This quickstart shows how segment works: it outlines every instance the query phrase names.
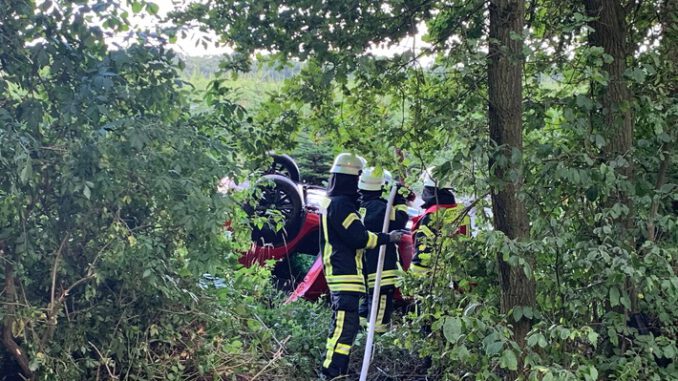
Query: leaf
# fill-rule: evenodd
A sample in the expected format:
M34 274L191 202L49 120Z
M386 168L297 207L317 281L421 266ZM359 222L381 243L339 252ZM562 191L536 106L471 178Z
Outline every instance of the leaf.
M91 191L89 187L90 186L85 185L83 188L83 194L85 197L85 198L89 200L91 196Z
M578 106L585 109L586 111L590 111L593 107L593 103L590 98L587 97L582 95L577 95L576 98L576 102L577 106Z
M159 9L159 7L157 4L150 2L149 1L146 5L146 8L150 14L154 15L158 13Z
M660 188L658 192L664 194L669 194L673 192L673 190L676 186L677 185L672 183L668 183L666 184L665 184Z
M610 299L610 303L611 307L619 306L620 302L620 292L618 288L616 287L611 287L609 293Z
M140 11L144 8L143 3L142 5L140 1L133 1L132 4L132 12L137 13L142 12Z
M587 337L589 343L596 347L599 335L597 335L599 334L592 329L588 332Z
M32 165L30 161L27 161L25 166L22 169L20 173L20 181L25 184L29 181L28 180L32 175Z
M526 318L531 319L535 316L534 315L532 307L528 306L523 306L522 309L523 314Z
M595 139L595 143L598 148L603 148L601 147L605 146L605 139L600 134L596 134L594 138Z
M634 69L627 69L625 73L626 76L636 82L640 84L644 83L645 81L646 75L644 70L640 68L636 68Z
M462 326L461 319L456 317L447 317L443 326L443 332L445 337L448 341L452 343L456 343L462 335Z
M539 339L539 334L534 334L530 336L529 336L527 341L527 345L530 347L533 347L538 343Z
M594 186L590 186L586 191L586 197L587 197L589 201L595 201L598 197L598 188Z
M151 275L151 271L150 269L146 269L146 271L145 269L142 275L142 278L146 278L150 276Z
M596 367L592 365L590 367L590 375L592 380L597 380L598 378L598 372Z
M510 349L506 349L502 354L500 361L500 366L503 368L516 371L517 369L518 364L516 354Z
M626 309L630 309L631 308L631 304L630 299L628 295L624 295L624 296L620 298L620 302Z
M494 333L487 336L483 339L483 344L485 348L485 353L489 356L493 356L498 354L501 350L504 344L503 341L497 341L499 335Z

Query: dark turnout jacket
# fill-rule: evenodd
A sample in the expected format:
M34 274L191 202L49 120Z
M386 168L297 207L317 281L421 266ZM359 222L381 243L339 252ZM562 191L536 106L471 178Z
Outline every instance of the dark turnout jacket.
M363 191L360 208L360 212L365 226L369 231L376 232L381 232L383 228L384 217L387 209L387 201L382 198L380 191ZM396 244L389 243L386 248L386 252L382 277L381 286L391 286L395 285L399 261L399 257ZM391 211L389 227L389 231L405 229L408 219L406 200L402 197L397 197ZM366 276L369 288L373 288L376 276L379 252L379 248L375 248L366 250L364 261L365 267L363 272Z
M349 191L352 187L348 186L346 192L336 191L337 187L333 187L338 179L332 178L330 182L330 188L329 197L324 200L323 213L321 223L321 244L325 277L331 292L355 292L362 293L366 292L365 284L363 276L363 249L372 249L388 242L389 238L388 234L370 232L364 225L358 213L357 202L357 193Z

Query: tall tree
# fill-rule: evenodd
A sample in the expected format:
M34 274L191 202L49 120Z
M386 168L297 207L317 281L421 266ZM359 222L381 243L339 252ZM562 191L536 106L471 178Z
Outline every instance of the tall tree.
M590 45L602 47L605 53L612 59L604 62L603 68L608 74L607 86L598 91L597 96L601 100L602 107L600 114L601 131L608 141L604 151L607 161L625 158L625 163L618 169L618 173L627 179L632 181L634 173L631 152L633 141L634 118L632 105L633 97L624 78L628 57L636 48L629 43L627 36L628 28L626 10L619 0L585 0L587 15L591 18L589 24L593 31L589 35ZM633 228L633 202L630 189L619 189L617 201L629 209L619 221L625 231Z
M499 147L495 157L490 159L490 171L500 181L500 185L492 192L492 205L495 227L506 234L509 239L523 240L529 237L528 216L523 202L519 196L523 181L521 163L523 145L522 96L523 91L522 80L524 60L522 39L524 24L525 3L521 0L492 0L489 6L490 15L488 65L488 115L491 143ZM535 303L535 281L528 277L521 266L510 266L499 253L497 257L500 270L501 302L502 312L507 313L515 307L533 307ZM514 322L514 334L516 340L522 347L531 325L529 319L523 316ZM528 256L528 265L534 266L534 260Z

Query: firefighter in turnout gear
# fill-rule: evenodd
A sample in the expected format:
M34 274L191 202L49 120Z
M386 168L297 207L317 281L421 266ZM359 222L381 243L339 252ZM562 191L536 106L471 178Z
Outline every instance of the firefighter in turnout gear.
M360 213L364 224L367 229L374 232L383 230L384 217L387 209L387 201L382 197L385 184L390 174L379 169L369 168L363 171L358 184L359 191L361 196ZM375 332L385 332L390 321L393 308L393 296L400 262L396 244L388 243L386 249L380 291ZM360 307L361 325L366 326L372 301L373 291L376 277L379 253L379 248L365 250L363 272L367 283L368 289L366 297ZM396 231L405 229L408 219L406 199L402 196L397 194L390 216L389 230Z
M433 174L434 168L429 168L424 175L424 189L422 193L422 198L424 202L422 206L425 210L423 214L414 219L412 229L414 236L414 254L410 271L418 275L426 275L433 264L431 257L438 235L439 227L455 223L464 210L464 205L456 203L451 183L434 179ZM458 223L457 234L470 236L470 218L467 214Z
M321 236L321 245L323 260L323 269L330 291L333 315L326 347L326 354L322 366L322 374L330 379L347 373L350 353L352 345L359 328L359 301L366 291L363 275L363 250L373 249L383 244L400 241L403 232L393 232L389 234L371 232L366 229L358 214L358 180L364 164L360 157L347 153L343 153L337 156L331 169L327 198L322 205Z

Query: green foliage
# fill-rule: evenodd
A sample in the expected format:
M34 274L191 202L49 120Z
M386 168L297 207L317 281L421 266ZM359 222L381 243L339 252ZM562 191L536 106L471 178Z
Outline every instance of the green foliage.
M0 301L3 338L0 360L2 378L22 374L37 380L119 379L138 380L163 380L234 379L267 371L260 379L288 379L288 374L311 375L321 334L306 327L321 327L327 312L312 304L282 305L284 298L271 288L269 270L241 268L235 260L249 244L248 221L240 207L243 196L216 194L216 185L221 177L241 175L240 155L233 134L244 116L242 108L223 95L208 97L209 110L191 112L191 96L179 73L181 67L173 53L149 41L120 50L107 50L101 29L85 24L93 11L109 22L107 28L125 29L120 9L101 3L90 7L64 2L43 4L39 9L31 2L5 3L0 22L4 44L0 47L0 210L0 278L4 285ZM199 278L207 272L221 278L221 288L200 286ZM230 220L234 233L224 234L223 221ZM157 13L157 5L144 2L147 13ZM143 11L137 3L133 3L134 12ZM296 355L280 357L291 350Z
M442 379L503 379L516 374L529 380L582 379L676 379L676 325L678 233L676 222L676 152L675 17L653 16L670 11L670 2L618 2L625 35L624 78L612 80L606 69L617 60L590 42L592 20L582 2L529 1L524 34L511 36L524 41L523 149L504 154L488 137L487 99L487 2L384 1L378 8L360 0L348 7L340 2L293 1L263 2L218 1L191 7L175 19L195 21L219 33L243 53L274 47L277 53L271 59L306 58L308 64L275 95L259 115L259 123L292 133L302 131L329 137L336 149L359 151L372 163L396 168L413 182L420 168L434 163L459 186L458 192L478 199L505 186L505 180L491 176L495 167L513 168L506 177L523 185L519 195L529 212L529 238L518 243L495 231L482 231L472 240L451 239L455 226L440 227L445 238L436 244L436 271L427 280L404 278L404 291L418 296L420 312L407 318L408 331L398 331L396 344L422 356L431 355ZM536 280L537 306L518 306L502 314L497 257ZM368 44L392 44L416 30L418 22L426 22L429 47L377 58L368 51ZM633 117L632 148L629 152L614 152L619 126L605 124L608 113ZM604 95L622 83L629 89L630 99L618 107L607 104ZM529 320L532 326L523 347L511 335L514 320ZM632 319L643 316L651 329L633 327ZM394 147L404 152L404 160L394 165ZM433 63L424 67L418 59L425 56ZM450 289L452 280L459 284L463 292ZM662 359L673 363L660 367ZM225 19L222 14L242 16Z
M330 156L340 150L360 151L372 164L394 169L413 183L421 168L433 163L458 186L457 192L478 199L477 211L490 205L485 195L506 185L488 165L511 168L507 180L521 183L530 221L528 240L516 241L485 227L472 239L455 236L456 226L440 226L441 237L434 242L433 272L424 279L403 275L402 291L416 297L418 311L397 322L399 328L378 340L377 368L414 379L415 358L431 356L436 378L492 380L516 376L529 380L668 380L676 378L678 279L676 171L675 26L664 18L667 2L650 1L625 4L623 21L627 31L624 78L612 80L605 68L616 59L588 42L591 18L579 2L534 1L529 4L525 34L511 37L524 40L523 149L504 154L488 137L486 2L334 2L302 1L219 1L191 5L174 19L211 28L239 51L225 59L220 69L249 70L252 51L273 50L272 61L307 60L302 70L282 86L260 83L268 74L260 68L236 79L203 80L190 58L187 66L149 33L126 49L108 50L104 33L129 31L128 11L111 2L8 2L0 15L0 257L3 266L1 374L16 373L19 364L40 380L107 379L312 379L321 359L329 314L322 304L282 304L283 296L272 289L268 268L240 268L235 259L249 245L249 222L239 207L247 194L218 195L214 188L223 175L244 179L247 169L261 168L269 149L295 153L309 183L323 181ZM537 304L501 310L498 257L537 282ZM378 58L366 51L371 44L392 43L414 32L421 21L427 24L429 47ZM630 111L634 122L630 152L611 152L617 126L604 124L606 113ZM614 110L600 96L621 82L630 90L630 101ZM523 344L513 337L513 321L529 320L532 327ZM158 14L156 3L137 0L129 3L132 13ZM179 71L187 70L199 91L188 87ZM229 220L234 231L224 235L223 221ZM489 226L487 216L478 216L478 226ZM176 39L177 27L160 37ZM432 63L422 66L419 56L427 56ZM102 27L87 24L96 15ZM404 155L396 162L395 147Z

